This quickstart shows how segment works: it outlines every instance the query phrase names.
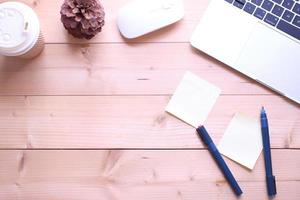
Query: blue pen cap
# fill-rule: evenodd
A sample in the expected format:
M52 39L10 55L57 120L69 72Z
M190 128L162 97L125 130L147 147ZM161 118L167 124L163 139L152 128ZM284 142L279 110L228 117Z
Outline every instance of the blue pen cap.
M213 142L207 131L204 126L201 126L196 129L198 133L206 145L210 145L212 142L213 144Z
M277 194L276 185L275 176L268 176L270 177L266 177L267 187L268 195L271 196L275 196Z

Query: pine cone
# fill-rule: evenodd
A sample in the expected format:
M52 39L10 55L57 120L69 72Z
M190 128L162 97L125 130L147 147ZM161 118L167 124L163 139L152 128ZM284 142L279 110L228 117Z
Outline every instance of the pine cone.
M99 33L104 25L104 20L105 14L104 9L99 0L65 0L61 8L60 15L61 13L61 20L65 28L69 33L75 37L80 38L90 39L94 37L98 33Z

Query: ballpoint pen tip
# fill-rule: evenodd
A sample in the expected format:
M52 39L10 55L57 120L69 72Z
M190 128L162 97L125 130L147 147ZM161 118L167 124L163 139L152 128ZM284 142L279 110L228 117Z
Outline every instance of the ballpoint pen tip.
M261 111L263 113L265 113L265 109L263 105Z

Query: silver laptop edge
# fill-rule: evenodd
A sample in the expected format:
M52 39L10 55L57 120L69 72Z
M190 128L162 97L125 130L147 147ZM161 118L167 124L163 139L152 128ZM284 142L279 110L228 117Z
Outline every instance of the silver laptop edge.
M290 36L259 19L223 0L212 0L203 16L190 41L192 46L200 50L213 57L266 86L300 104L300 42L295 38Z

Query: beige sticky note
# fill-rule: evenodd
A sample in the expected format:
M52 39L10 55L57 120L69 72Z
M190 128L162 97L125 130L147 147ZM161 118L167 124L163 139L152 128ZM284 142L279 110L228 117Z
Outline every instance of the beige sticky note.
M262 137L259 118L254 118L244 115L246 114L237 113L233 118L230 123L226 130L224 135L218 147L219 151L225 156L231 159L252 170L253 169L258 158L261 152L263 147L262 142Z
M192 126L196 128L200 125L203 125L207 117L220 94L221 90L215 86L193 74L190 72L186 72L183 78L172 97L169 103L166 108L167 112L175 116Z

